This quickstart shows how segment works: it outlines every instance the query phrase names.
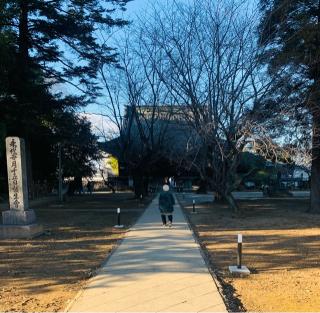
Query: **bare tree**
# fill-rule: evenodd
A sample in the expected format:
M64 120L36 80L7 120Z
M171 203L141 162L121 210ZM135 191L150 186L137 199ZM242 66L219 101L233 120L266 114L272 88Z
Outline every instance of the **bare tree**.
M250 139L261 138L258 127L253 127L260 113L261 105L261 100L269 91L270 81L259 61L261 51L257 44L255 32L257 19L256 12L249 1L202 1L196 0L191 4L185 5L175 2L170 9L166 8L156 8L154 14L149 17L148 23L142 22L143 35L141 40L145 50L152 59L152 51L156 48L157 54L162 56L162 62L154 61L154 65L161 80L167 87L174 99L176 104L187 108L185 117L202 139L206 147L206 162L211 171L210 180L219 198L225 198L233 209L238 210L237 204L234 200L231 193L240 182L235 178L240 154Z
M154 165L158 163L167 156L166 147L169 146L170 137L167 131L170 124L172 112L170 100L170 95L164 83L162 82L154 65L154 61L157 57L156 52L150 56L144 53L139 41L132 40L125 39L119 54L120 64L120 68L114 68L107 64L101 66L100 73L106 95L103 107L104 113L112 122L116 130L115 137L111 142L109 139L109 149L113 145L115 152L119 158L125 162L130 174L134 178L135 191L137 196L144 195L147 191L148 179L154 169Z

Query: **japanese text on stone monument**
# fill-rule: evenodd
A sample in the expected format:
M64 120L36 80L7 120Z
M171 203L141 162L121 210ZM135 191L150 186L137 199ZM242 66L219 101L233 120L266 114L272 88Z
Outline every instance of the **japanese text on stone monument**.
M10 209L19 210L26 210L28 207L28 198L26 170L25 152L24 143L23 139L16 137L6 137L7 159L8 176L9 190L9 195Z

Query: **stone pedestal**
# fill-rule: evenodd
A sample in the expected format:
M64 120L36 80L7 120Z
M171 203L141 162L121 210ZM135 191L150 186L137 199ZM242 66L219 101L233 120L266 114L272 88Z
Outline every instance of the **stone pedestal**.
M9 210L2 212L3 225L26 225L35 223L36 219L36 216L34 210L24 210L26 211L21 210L17 210L11 209L13 210Z

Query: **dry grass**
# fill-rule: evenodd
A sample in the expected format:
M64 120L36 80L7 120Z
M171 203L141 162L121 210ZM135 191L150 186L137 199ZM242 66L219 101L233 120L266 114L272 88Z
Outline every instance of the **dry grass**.
M133 193L121 193L119 194L106 194L75 197L62 206L58 204L52 204L35 208L38 220L48 230L46 234L30 240L1 240L0 251L0 311L21 311L26 312L55 311L62 310L81 288L92 274L103 262L116 244L118 240L122 238L126 230L116 230L111 227L116 224L115 209L120 206L123 212L121 222L128 227L134 223L148 203L148 198L141 203L133 199Z
M267 200L241 201L240 204L244 212L241 217L235 216L226 205L207 203L199 206L197 215L189 215L189 218L195 229L202 245L206 248L214 269L222 281L226 293L231 303L231 310L264 311L299 311L310 312L320 311L320 216L305 213L308 204L308 200L282 200ZM242 233L244 237L243 251L244 250L243 262L253 273L249 278L231 278L228 272L228 265L236 265L236 237L238 233ZM191 211L191 206L179 199L185 206L187 212Z

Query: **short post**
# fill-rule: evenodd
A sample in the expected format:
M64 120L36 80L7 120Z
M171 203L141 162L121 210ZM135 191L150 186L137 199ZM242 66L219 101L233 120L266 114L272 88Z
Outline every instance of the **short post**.
M243 239L242 234L238 234L237 237L237 265L231 266L229 266L229 270L232 276L245 276L250 275L250 271L246 266L242 265L242 245Z
M194 214L198 213L196 212L195 203L195 199L193 199L192 204L192 212L190 213Z
M237 256L237 268L240 269L241 269L242 265L242 234L238 234L238 239Z
M120 225L120 219L121 213L120 208L117 208L117 214L118 220L117 218L118 222L117 225Z
M125 225L121 225L121 212L120 208L117 208L117 225L114 226L114 228L123 228L124 226Z

